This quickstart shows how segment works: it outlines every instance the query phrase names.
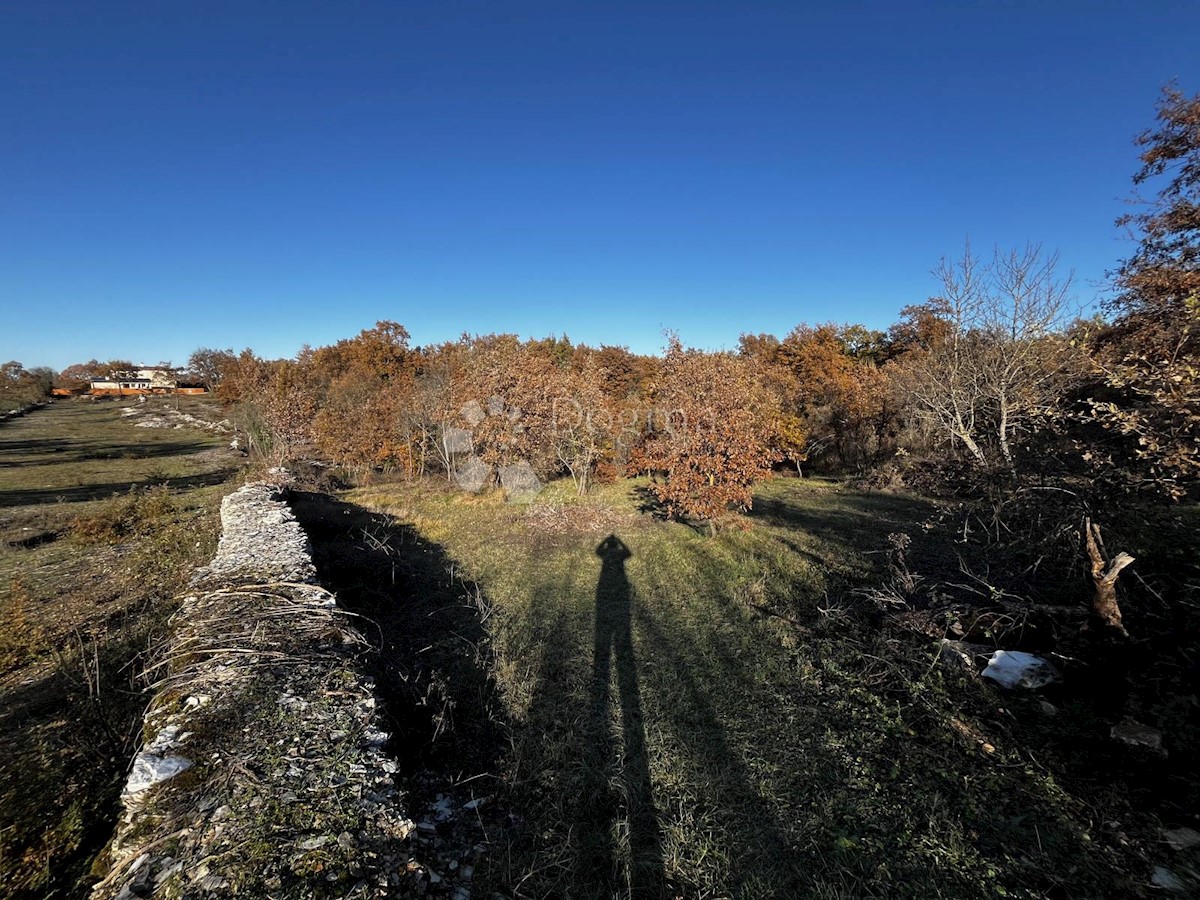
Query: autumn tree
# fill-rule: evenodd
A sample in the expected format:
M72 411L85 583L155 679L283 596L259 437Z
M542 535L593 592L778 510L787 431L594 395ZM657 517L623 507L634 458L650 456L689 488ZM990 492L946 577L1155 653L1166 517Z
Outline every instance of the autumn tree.
M1135 456L1147 467L1150 478L1170 495L1180 498L1200 475L1200 94L1190 98L1173 87L1165 89L1158 104L1157 125L1137 137L1142 165L1134 177L1135 185L1158 184L1158 195L1143 203L1143 211L1125 216L1118 223L1135 231L1138 247L1115 273L1116 296L1108 306L1116 318L1113 329L1104 337L1097 360L1116 398L1092 401L1094 419L1136 441Z
M1071 278L1057 275L1058 254L1044 252L1036 245L1008 252L996 251L990 263L981 263L968 246L958 260L943 259L934 271L943 288L941 294L928 302L918 315L927 327L928 346L917 346L905 355L898 371L916 414L942 434L961 445L980 467L990 467L989 450L996 450L1006 468L1014 471L1014 441L1032 432L1054 415L1081 363L1062 333L1066 317Z
M659 385L654 393L655 413L654 429L642 450L643 465L663 474L650 487L669 516L717 523L731 511L750 508L752 485L769 475L778 456L767 438L775 412L773 400L744 360L729 353L706 353L684 349L676 337L670 338Z
M99 376L102 365L99 361L93 359L83 363L76 363L68 366L59 372L55 378L54 386L72 391L81 391L90 385L91 380Z
M54 371L44 367L28 369L20 362L13 360L0 365L0 409L6 410L15 409L43 401L50 397L54 379Z
M261 381L263 361L249 348L245 348L232 360L228 361L223 370L221 380L217 387L217 396L230 403L235 403L244 399L249 400L253 399L255 391L261 387Z
M600 379L600 385L605 394L613 400L622 401L641 395L648 383L652 381L656 373L658 359L634 354L624 347L602 345L597 349L580 346L576 348L577 367L582 368L586 361L592 364Z
M862 469L890 448L896 412L879 362L886 357L887 340L885 334L857 325L827 324L816 326L800 324L782 342L769 335L742 335L740 353L756 363L765 383L779 397L781 414L772 430L778 451L798 469L809 458L830 460L842 469Z
M433 459L441 466L448 481L453 479L459 456L464 452L471 452L464 445L469 433L462 418L462 409L469 400L463 371L470 344L461 340L425 349L420 354L413 387L412 402L406 409L404 426L417 443L417 465L420 473L424 475L427 459Z
M415 366L408 347L409 334L401 324L390 321L379 321L374 328L362 330L356 337L302 354L302 361L310 371L310 382L319 393L312 429L318 447L328 456L361 478L375 469L400 469L412 476L420 452L410 444L411 434L404 429L403 411L412 401Z
M582 370L565 372L558 386L558 394L553 401L553 416L551 424L551 443L557 459L568 472L579 495L586 493L598 464L605 458L611 459L614 447L620 438L621 419L619 403L604 393L605 374L594 359L588 361Z
M219 350L205 347L199 347L189 357L187 367L189 372L199 379L207 391L215 392L223 381L226 374L231 371L237 362L237 357L232 349Z
M299 360L266 361L257 357L249 348L239 354L222 381L219 394L232 403L233 419L239 430L238 439L245 441L246 449L277 465L282 465L299 457L312 441L312 423L319 407L320 393L316 388L310 367Z
M469 399L464 409L463 425L470 429L476 454L487 465L495 469L527 462L541 478L555 474L560 466L552 442L555 405L566 370L560 363L556 353L536 344L524 345L513 335L489 335L474 339L465 374Z

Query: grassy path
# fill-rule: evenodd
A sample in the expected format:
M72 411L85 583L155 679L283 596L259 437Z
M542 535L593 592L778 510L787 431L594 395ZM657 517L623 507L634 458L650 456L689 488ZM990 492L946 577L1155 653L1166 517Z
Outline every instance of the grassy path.
M604 488L581 504L555 485L527 508L423 489L384 487L358 490L349 499L394 516L483 593L499 707L511 743L503 765L503 797L520 823L493 856L491 885L529 897L898 897L1048 896L1073 883L1080 896L1099 896L1105 874L1079 806L1021 749L997 697L933 668L929 643L890 637L872 626L870 610L846 596L847 587L876 573L889 532L919 534L934 510L922 501L842 490L832 485L786 480L766 485L745 530L727 530L713 539L639 511L638 494L627 484Z

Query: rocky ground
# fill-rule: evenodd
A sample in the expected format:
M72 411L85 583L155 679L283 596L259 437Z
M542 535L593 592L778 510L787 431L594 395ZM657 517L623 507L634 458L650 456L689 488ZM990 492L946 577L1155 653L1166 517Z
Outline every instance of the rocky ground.
M436 843L462 811L448 799L417 822L408 817L393 781L397 763L385 752L387 741L371 678L362 673L363 640L351 617L337 608L334 596L317 585L305 535L289 511L279 483L255 483L227 497L222 507L223 536L213 563L198 571L176 617L155 698L145 722L146 743L136 758L122 798L126 810L108 854L108 873L92 892L96 899L162 896L371 897L435 894L469 897L471 854L438 854ZM445 872L420 861L427 853Z

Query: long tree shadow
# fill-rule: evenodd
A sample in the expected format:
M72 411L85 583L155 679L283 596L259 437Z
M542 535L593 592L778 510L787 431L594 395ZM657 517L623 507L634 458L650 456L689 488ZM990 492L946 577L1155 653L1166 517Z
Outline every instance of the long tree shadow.
M725 889L733 896L755 896L769 884L772 896L802 896L802 861L766 797L729 733L727 716L716 706L713 686L705 677L719 678L725 685L738 684L749 704L760 689L730 649L710 644L706 649L707 663L693 657L694 648L648 608L640 605L633 613L645 650L655 658L661 683L656 686L666 699L660 710L663 725L687 748L693 771L717 805L718 817L729 817L725 824L734 862Z
M150 477L141 480L81 485L74 487L0 491L0 508L15 507L51 503L70 503L109 498L115 494L126 493L132 489L165 485L172 490L183 490L220 484L228 480L236 469L223 468L212 472L186 476L163 478Z
M771 525L817 534L835 534L852 547L870 550L880 547L889 532L912 525L932 512L933 506L926 501L893 495L846 492L840 495L836 506L821 504L803 505L774 497L756 496L749 517Z
M593 667L589 711L590 738L585 766L591 782L586 788L579 822L584 831L585 870L602 873L618 870L611 862L611 829L618 816L618 798L611 796L609 772L614 755L610 721L611 683L615 669L621 725L620 770L615 773L621 785L629 831L629 880L630 897L659 897L664 889L662 838L653 798L639 684L631 632L633 594L624 563L632 554L620 539L611 534L595 549L602 562L596 592Z
M103 460L122 460L153 459L192 455L211 448L213 444L196 441L128 442L98 443L62 440L0 441L0 468L19 468ZM5 459L6 456L16 456L16 459Z

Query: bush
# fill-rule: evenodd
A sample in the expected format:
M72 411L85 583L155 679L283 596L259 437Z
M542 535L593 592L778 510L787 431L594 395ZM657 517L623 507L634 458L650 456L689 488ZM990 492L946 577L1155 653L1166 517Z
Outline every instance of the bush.
M166 485L141 490L131 489L127 494L115 496L92 513L76 516L71 520L71 530L74 537L86 544L116 543L137 536L148 534L158 527L158 520L168 516L173 516L176 510L174 501Z

